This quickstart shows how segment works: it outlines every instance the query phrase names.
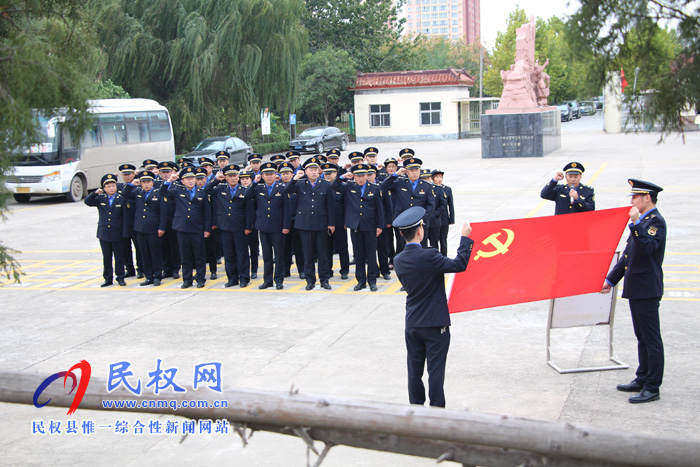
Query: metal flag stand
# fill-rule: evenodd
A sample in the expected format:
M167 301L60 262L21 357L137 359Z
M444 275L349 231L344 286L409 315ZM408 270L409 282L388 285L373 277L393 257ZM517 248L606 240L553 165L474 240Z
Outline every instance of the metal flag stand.
M551 300L550 304L547 328L546 344L547 350L547 364L561 374L569 373L626 369L630 367L615 356L613 348L613 328L617 294L617 286L615 286L610 293L605 295L596 293ZM597 326L606 324L609 328L609 360L616 364L593 367L562 369L554 362L551 353L551 329L562 328L589 326ZM620 253L618 251L613 260L614 265Z

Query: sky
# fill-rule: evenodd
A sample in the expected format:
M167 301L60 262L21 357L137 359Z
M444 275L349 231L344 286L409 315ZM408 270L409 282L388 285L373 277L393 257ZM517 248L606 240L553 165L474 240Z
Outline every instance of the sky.
M528 17L532 15L536 18L540 17L544 19L554 16L560 17L575 12L580 4L577 0L481 0L480 7L482 41L487 50L493 50L498 33L505 31L509 14L515 10L517 6L525 10Z

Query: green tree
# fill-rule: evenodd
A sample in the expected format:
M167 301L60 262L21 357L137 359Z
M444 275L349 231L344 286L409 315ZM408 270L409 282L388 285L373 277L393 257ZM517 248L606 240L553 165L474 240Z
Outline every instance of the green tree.
M405 53L405 42L400 41L400 34L404 20L397 18L397 10L405 1L400 0L395 3L391 0L367 0L363 1L353 0L305 0L306 12L303 18L303 23L309 33L309 49L312 53L331 47L348 52L356 63L359 71L364 72L384 71L393 68L396 59Z
M353 95L348 89L353 84L356 73L356 66L348 51L328 48L306 56L301 68L301 91L299 100L303 111L306 115L315 118L322 118L326 125L331 125L342 111L352 108Z
M624 67L627 79L633 75L635 68L640 67L638 89L652 90L647 107L643 108L643 117L661 125L664 134L683 131L684 123L681 113L691 108L697 113L700 96L700 4L690 0L581 0L581 6L570 18L567 24L567 36L574 51L581 56L592 56L589 73L592 79L592 85L600 90L611 72L618 72ZM624 98L629 99L632 93L626 90ZM675 27L675 34L664 27Z
M83 74L81 68L69 57L83 46L75 41L81 34L73 34L81 25L82 2L75 0L55 0L48 2L37 0L8 1L0 10L0 216L5 219L8 195L4 182L12 164L12 155L34 143L40 142L41 137L34 116L34 110L47 115L54 115L62 108L67 108L68 126L77 133L87 126L89 119L86 100L90 97L91 87L90 79ZM21 273L19 265L13 257L14 251L0 243L0 275L19 281Z
M105 75L133 96L153 98L167 106L172 114L178 150L190 145L203 129L212 126L222 114L235 115L243 121L258 114L261 107L290 108L296 97L299 67L306 51L307 37L300 20L305 10L303 0L224 0L205 2L193 0L93 0L90 4L96 14L97 31L109 58Z

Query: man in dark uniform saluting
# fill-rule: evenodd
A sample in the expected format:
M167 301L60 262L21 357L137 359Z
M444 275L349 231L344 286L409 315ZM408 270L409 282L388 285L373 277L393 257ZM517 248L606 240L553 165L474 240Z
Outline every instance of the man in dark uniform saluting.
M571 162L564 167L563 172L557 172L554 177L541 191L541 198L553 201L555 202L555 215L579 212L591 211L595 211L595 198L593 188L584 185L580 183L582 174L585 170L582 164L575 162ZM558 181L562 180L566 178L566 185L559 185Z
M659 308L661 298L663 294L663 278L662 265L665 251L666 235L666 224L664 219L656 208L657 196L663 189L655 184L630 178L631 189L630 232L624 254L608 275L603 286L602 293L607 293L624 277L624 283L622 297L628 299L635 333L638 341L638 353L639 365L636 371L636 378L628 384L619 384L616 389L625 392L637 392L638 394L629 398L629 403L644 403L660 399L659 388L662 382L664 366L664 351L660 331Z
M420 241L426 236L423 221L426 209L416 206L406 210L394 220L393 225L399 229L406 242L405 249L394 258L394 266L396 274L407 292L405 337L407 350L408 382L409 400L411 404L423 405L426 399L425 389L421 379L426 360L429 377L429 397L431 406L445 407L444 382L446 359L450 341L450 321L445 288L444 274L461 272L466 269L474 242L468 237L472 229L467 222L462 227L460 244L455 259L445 258L436 248L423 248Z

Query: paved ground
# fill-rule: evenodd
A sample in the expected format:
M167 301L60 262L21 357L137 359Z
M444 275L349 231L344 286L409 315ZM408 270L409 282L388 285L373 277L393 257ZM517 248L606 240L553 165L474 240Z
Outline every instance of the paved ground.
M0 240L23 253L17 255L26 274L21 284L0 287L0 369L54 374L85 358L92 365L93 375L106 378L110 363L126 360L145 385L160 358L164 368L178 367L175 383L191 384L194 364L212 361L223 362L223 385L286 392L292 385L303 393L406 403L403 316L404 297L396 280L379 281L379 292L352 292L353 281L332 281L333 291L305 291L301 280L285 281L285 291L258 291L255 281L249 289L223 289L224 280L208 281L206 289L179 290L179 281L168 281L159 289L139 287L133 278L125 288L100 289L101 259L95 233L97 212L81 203L73 204L57 199L39 199L23 205L11 203L7 221L0 224ZM595 186L598 209L629 204L627 177L647 179L665 187L658 204L669 225L665 275L666 292L661 308L667 363L661 401L634 407L614 388L617 383L631 381L636 363L636 347L626 300L618 300L615 334L616 354L633 367L629 370L560 375L545 364L545 336L548 302L537 302L453 315L453 336L447 371L446 391L448 408L592 425L627 431L700 439L697 339L700 266L697 213L693 201L700 190L700 133L687 133L684 143L675 136L658 145L659 135L604 135L601 117L586 117L563 125L562 149L541 159L480 159L480 140L411 143L428 168L443 168L454 191L458 223L553 214L553 204L539 199L540 188L570 159L585 164L584 183ZM190 436L181 444L181 435L120 435L113 433L115 421L174 420L178 418L77 410L75 421L92 420L100 427L91 435L65 434L66 410L0 403L4 421L0 428L2 465L161 465L166 464L305 465L306 445L294 438L257 432L246 449L235 435L205 434ZM607 331L605 327L556 330L552 348L561 366L598 365L606 361ZM434 465L430 460L337 447L332 450L323 465L408 466ZM51 420L63 422L61 435L32 435L32 421L43 421L47 429ZM380 158L395 156L403 144L379 144ZM459 229L453 228L449 237L454 253Z

